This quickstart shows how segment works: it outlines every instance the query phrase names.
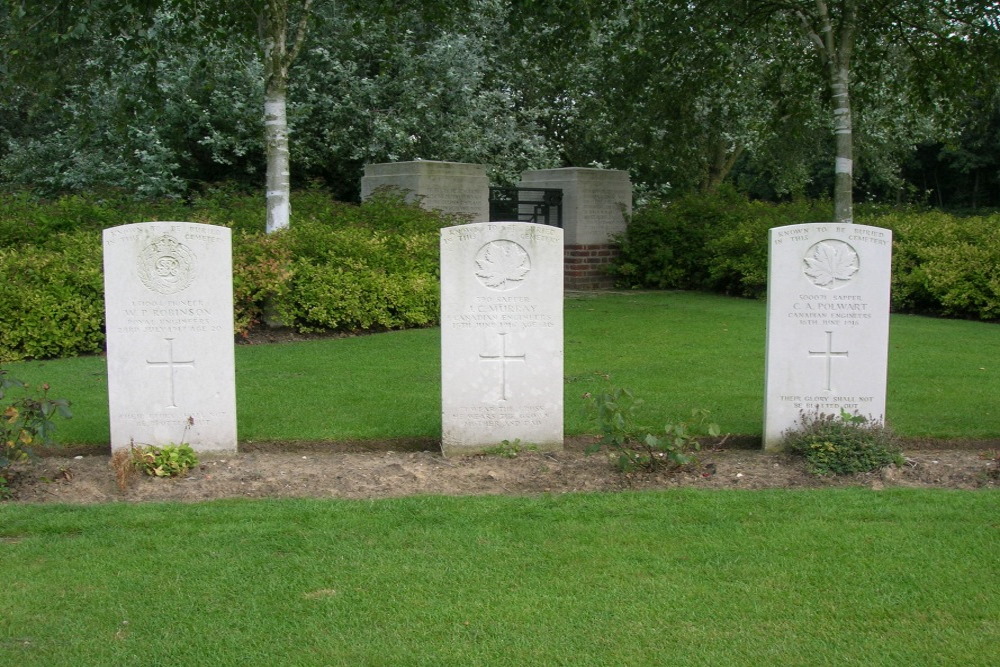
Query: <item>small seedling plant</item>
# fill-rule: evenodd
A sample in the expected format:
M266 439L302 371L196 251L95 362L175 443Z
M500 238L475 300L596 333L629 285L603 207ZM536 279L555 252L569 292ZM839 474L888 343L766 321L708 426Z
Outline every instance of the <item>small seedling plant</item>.
M10 498L7 473L11 465L26 461L30 458L34 446L51 444L54 431L56 427L55 417L72 418L68 400L49 398L48 393L50 388L48 383L41 385L41 394L33 394L29 385L9 375L6 370L0 369L0 498ZM22 396L9 401L11 390L19 391Z
M710 436L715 437L720 434L719 425L709 422L710 412L704 409L692 409L691 419L686 421L667 421L661 430L655 432L639 425L637 421L638 409L644 403L627 388L615 386L609 386L601 391L584 395L586 409L600 429L602 439L585 450L589 455L606 447L616 455L616 466L625 473L636 470L654 471L662 467L679 467L695 462L695 452L700 450L699 437Z
M134 465L141 471L148 475L158 477L173 477L182 476L198 464L198 458L191 446L186 444L172 445L159 446L149 445L142 447L131 447L131 458Z
M484 455L497 456L503 458L516 458L521 452L538 451L538 446L531 443L523 443L518 437L512 441L505 439L498 445L484 450Z
M870 420L860 415L841 410L839 415L821 413L817 414L803 413L800 417L800 427L786 432L783 441L785 448L804 457L810 472L817 475L846 475L876 471L890 465L903 465L903 459L894 433L882 422Z

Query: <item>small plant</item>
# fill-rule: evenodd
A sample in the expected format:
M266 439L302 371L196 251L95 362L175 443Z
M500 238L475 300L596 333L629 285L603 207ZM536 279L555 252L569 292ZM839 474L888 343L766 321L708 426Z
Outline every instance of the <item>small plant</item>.
M8 485L7 470L13 464L27 461L31 455L33 446L50 444L55 427L54 417L70 418L69 402L64 399L53 399L48 397L49 384L42 384L40 396L29 393L30 387L21 381L9 376L5 370L0 369L0 498L10 497L11 492ZM25 395L8 403L4 401L11 389L19 389Z
M163 477L175 477L183 475L189 470L198 464L197 456L191 446L186 444L158 446L150 445L142 447L132 446L129 451L132 463L141 471L150 476ZM128 483L127 473L115 476L119 478L119 486ZM115 468L117 474L119 468Z
M637 412L643 402L626 388L610 386L602 392L584 395L588 412L596 420L602 435L601 440L587 448L588 455L606 447L617 453L617 467L626 472L638 469L652 471L664 465L681 466L695 462L694 452L700 449L699 436L718 436L720 432L719 425L708 422L709 412L704 409L692 409L692 419L688 421L668 421L658 434L637 424Z
M819 475L846 475L877 470L892 464L903 465L903 459L895 437L889 428L880 422L871 421L860 415L854 415L842 410L838 416L821 413L817 415L802 413L800 428L788 430L784 437L784 445L790 451L805 457L810 472Z
M518 437L512 441L508 440L504 440L497 446L486 449L483 453L487 455L498 456L504 458L515 458L521 453L527 451L537 451L538 446L530 443L522 443Z

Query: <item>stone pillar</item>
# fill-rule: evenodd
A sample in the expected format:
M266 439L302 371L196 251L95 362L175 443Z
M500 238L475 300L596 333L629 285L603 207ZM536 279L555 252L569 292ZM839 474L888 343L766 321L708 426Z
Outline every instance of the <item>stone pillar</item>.
M468 217L470 222L487 222L489 218L489 183L485 166L465 163L430 161L413 161L409 162L367 164L361 184L361 197L364 201L378 188L388 186L395 187L407 192L406 201L419 200L423 208Z
M611 288L613 280L606 270L618 255L619 250L612 237L625 231L627 218L632 212L632 189L628 175L625 171L587 168L557 168L523 172L519 188L557 188L563 191L562 219L565 236L565 288L570 289L592 289Z

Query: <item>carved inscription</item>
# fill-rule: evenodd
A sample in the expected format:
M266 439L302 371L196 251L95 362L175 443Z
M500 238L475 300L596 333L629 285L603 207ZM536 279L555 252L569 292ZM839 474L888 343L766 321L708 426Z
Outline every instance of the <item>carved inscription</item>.
M426 193L423 202L426 207L439 210L446 213L466 213L475 211L482 206L488 195L488 188L484 187L483 189L473 189Z
M520 362L524 363L526 359L525 354L515 355L508 355L507 350L506 333L499 333L500 341L500 353L497 355L489 355L479 354L480 361L499 362L500 366L500 378L501 394L500 401L504 402L508 400L509 394L509 390L507 374L507 364L510 362Z
M174 408L178 407L176 401L176 373L178 368L195 368L195 359L185 360L176 360L174 357L173 338L165 338L168 348L167 359L162 361L154 361L146 360L147 367L151 369L165 369L168 371L169 385L169 395L170 403L165 407L170 408Z
M149 427L166 426L176 426L183 428L180 424L187 423L187 419L178 420L178 412L157 412L116 412L113 418L137 426ZM215 423L230 417L229 413L222 411L196 411L189 413L185 411L184 416L190 418L194 425L203 426ZM177 440L181 439L182 435L178 433Z
M138 276L145 287L154 292L165 295L177 293L187 288L194 280L194 255L189 248L170 235L163 235L154 239L141 250L138 257Z
M828 239L819 242L810 247L804 258L804 273L813 284L824 289L832 290L843 286L852 280L860 268L858 253L848 243L835 239Z
M485 244L478 252L475 259L477 269L475 273L478 280L487 288L498 291L506 291L518 288L531 270L531 262L528 254L523 247L513 241L505 240L498 240Z
M545 312L528 297L482 297L476 297L475 303L469 305L466 310L459 313L448 322L453 329L476 329L507 330L556 327L556 319L551 312Z
M818 357L825 359L825 385L824 389L827 391L832 391L833 361L836 358L847 358L850 354L846 351L833 351L833 331L826 331L826 350L820 351L808 351L809 357L814 358Z
M466 424L480 428L502 429L507 428L519 428L542 425L546 416L546 410L545 406L527 405L514 405L501 404L484 406L480 405L459 406L455 407L455 414Z
M214 332L223 330L223 325L218 322L206 301L202 299L132 299L124 309L124 316L120 321L124 323L116 328L118 333L142 333L173 334L187 332Z
M873 396L859 396L830 394L828 395L781 395L777 398L783 402L790 404L793 410L814 413L836 414L842 409L867 415L874 398Z
M814 325L827 327L856 326L873 317L869 304L864 301L861 295L843 294L825 294L799 294L787 316L790 319L798 321L800 325Z

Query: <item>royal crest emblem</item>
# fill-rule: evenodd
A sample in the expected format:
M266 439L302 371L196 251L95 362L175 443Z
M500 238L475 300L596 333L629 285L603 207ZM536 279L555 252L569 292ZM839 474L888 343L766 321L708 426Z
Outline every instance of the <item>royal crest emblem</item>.
M143 248L138 259L138 275L142 283L151 291L166 295L180 292L190 285L194 277L194 256L188 247L167 234L156 238Z

